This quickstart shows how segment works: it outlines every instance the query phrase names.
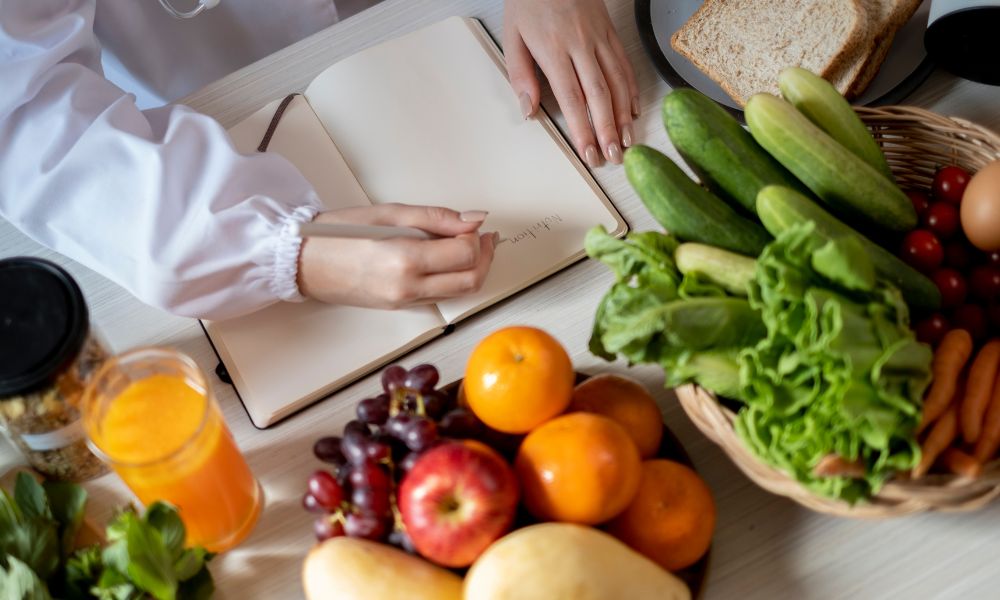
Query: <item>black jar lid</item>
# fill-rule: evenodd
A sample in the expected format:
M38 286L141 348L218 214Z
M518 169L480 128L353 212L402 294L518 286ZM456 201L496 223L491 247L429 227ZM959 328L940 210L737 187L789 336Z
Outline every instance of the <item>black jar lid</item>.
M1000 24L1000 6L994 5L987 6L984 1L982 6L975 6L954 10L940 16L929 25L924 37L924 44L929 56L938 64L957 76L974 81L991 85L1000 85L1000 34L997 29Z
M80 288L66 271L52 262L34 257L16 257L0 260L0 400L6 397L27 393L47 385L73 362L79 353L87 336L89 324L87 308Z

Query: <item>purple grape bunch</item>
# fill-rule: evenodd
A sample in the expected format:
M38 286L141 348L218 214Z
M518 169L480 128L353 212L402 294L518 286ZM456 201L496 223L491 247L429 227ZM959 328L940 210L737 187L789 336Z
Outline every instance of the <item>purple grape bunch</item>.
M342 535L386 542L413 553L412 545L402 527L395 501L396 484L412 467L422 453L439 444L443 438L476 438L484 431L484 427L468 409L453 406L446 394L436 389L439 379L439 371L430 364L420 364L408 370L397 364L384 369L381 377L382 393L361 401L356 408L356 418L346 425L341 436L322 437L314 443L313 450L316 457L329 465L328 469L315 471L307 482L308 489L301 502L305 509L318 515L314 524L314 532L319 541Z

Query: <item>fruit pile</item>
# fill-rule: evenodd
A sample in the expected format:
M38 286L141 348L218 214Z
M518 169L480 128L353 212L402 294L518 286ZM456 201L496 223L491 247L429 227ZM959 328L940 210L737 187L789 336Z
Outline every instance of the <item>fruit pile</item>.
M311 474L302 506L317 514L314 531L318 540L337 542L336 561L355 561L354 551L373 547L342 539L377 541L378 553L395 552L390 545L446 568L490 572L501 547L537 546L536 535L544 546L582 535L581 547L613 545L627 563L658 565L669 583L658 589L677 597L686 597L687 587L669 573L692 567L706 554L714 531L715 508L710 489L691 468L660 457L664 426L655 400L639 382L609 373L578 381L569 357L557 340L535 327L510 327L486 336L471 353L461 386L438 387L438 370L427 364L407 370L396 364L382 372L382 392L357 404L357 418L346 425L342 435L320 438L313 451L328 467ZM526 532L517 541L503 542L511 528ZM557 522L560 526L528 534L540 522ZM531 550L541 562L547 550ZM579 534L568 524L588 532ZM598 556L580 558L599 562Z
M950 328L965 328L978 341L1000 332L1000 251L985 252L973 245L968 239L979 234L978 229L991 226L986 224L973 224L973 234L969 236L960 222L960 213L963 195L970 180L970 174L958 166L945 166L938 170L929 191L911 190L907 192L920 219L920 225L904 237L900 250L901 258L934 281L941 294L940 310L922 316L914 326L919 340L936 347Z

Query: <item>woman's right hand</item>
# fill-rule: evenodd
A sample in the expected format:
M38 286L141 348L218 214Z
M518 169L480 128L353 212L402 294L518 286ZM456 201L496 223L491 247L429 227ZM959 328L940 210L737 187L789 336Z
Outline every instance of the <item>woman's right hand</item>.
M480 211L457 212L446 208L395 204L329 210L317 216L315 222L415 227L443 237L431 240L400 238L380 240L334 238L304 238L299 258L298 285L302 295L329 303L389 309L432 303L439 300L473 293L481 288L493 258L498 234L478 232L487 213Z

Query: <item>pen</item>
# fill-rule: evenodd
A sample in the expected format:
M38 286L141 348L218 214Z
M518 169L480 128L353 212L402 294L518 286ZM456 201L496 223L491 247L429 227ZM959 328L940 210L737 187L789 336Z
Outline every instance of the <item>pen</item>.
M322 223L311 222L298 224L296 234L302 237L327 237L354 238L378 240L396 238L410 238L428 240L438 237L420 229L409 227L350 224Z

